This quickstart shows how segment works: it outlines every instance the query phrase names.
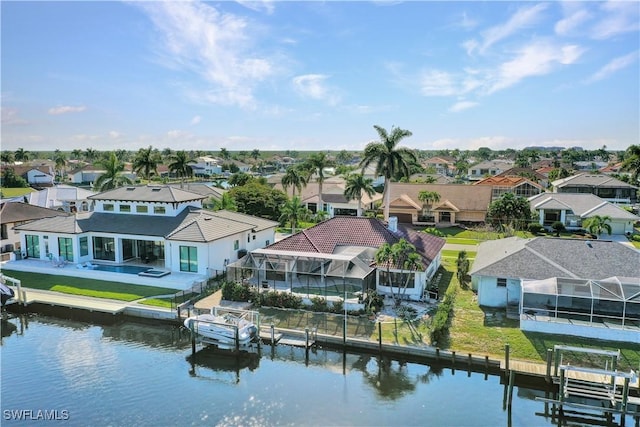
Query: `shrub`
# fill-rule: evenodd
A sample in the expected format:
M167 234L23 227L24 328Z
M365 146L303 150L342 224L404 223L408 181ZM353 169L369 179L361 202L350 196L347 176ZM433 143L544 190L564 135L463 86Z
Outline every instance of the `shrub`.
M542 232L544 230L544 226L538 223L529 223L527 227L528 231L534 234L538 234Z
M446 293L442 301L439 305L432 321L430 336L432 343L440 342L447 336L451 318L453 311L456 294L455 290Z
M433 227L429 227L424 230L425 233L431 234L438 237L444 237L444 234L439 230Z
M225 282L222 286L222 298L226 300L235 301L248 301L252 298L253 294L249 286L237 283L229 282Z
M335 313L343 313L344 309L344 301L342 300L336 300L338 301L333 301L332 308L332 312Z
M561 221L555 221L551 226L551 227L555 232L557 237L559 237L560 232L562 232L566 229L564 225Z
M317 296L312 298L311 299L311 306L309 307L311 311L318 312L328 312L329 310L328 304L325 298Z
M289 293L273 291L271 291L264 293L260 293L259 299L260 305L264 306L268 306L282 308L286 308L297 309L302 308L302 298L298 296Z
M636 235L632 235L631 238L634 241L640 242L640 234L634 234Z

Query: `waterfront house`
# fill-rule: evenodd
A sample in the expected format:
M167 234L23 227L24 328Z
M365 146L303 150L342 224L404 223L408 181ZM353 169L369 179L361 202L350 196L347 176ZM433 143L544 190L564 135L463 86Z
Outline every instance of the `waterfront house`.
M476 224L484 222L488 207L491 201L492 188L488 186L479 186L455 184L428 184L391 182L390 187L390 205L389 209L390 215L396 216L401 223L424 225L449 226L459 224ZM424 202L419 199L419 194L423 191L439 194L439 200L434 202Z
M639 187L626 183L610 176L601 174L580 173L569 177L557 180L552 182L553 192L560 193L590 193L610 202L625 205L632 205L638 202L637 194Z
M354 217L335 217L260 249L251 250L246 257L229 266L229 278L233 280L243 280L273 288L304 292L314 289L321 295L322 290L352 288L365 292L370 289L376 289L379 293L389 295L392 291L388 284L388 275L397 280L402 270L399 266L376 265L375 254L383 244L393 245L403 239L414 245L420 257L420 267L411 273L407 272L407 289L400 293L407 299L419 301L423 298L427 284L440 265L440 252L445 243L444 239L425 233L420 233L398 224L395 218L391 217L388 225L376 218Z
M640 251L617 242L597 240L547 238L541 237L529 239L512 237L480 243L471 272L472 288L477 291L479 305L486 307L502 308L517 307L522 329L562 333L606 339L616 336L640 336ZM541 295L544 295L544 304L540 305ZM622 306L625 310L614 312Z
M24 224L15 229L20 232L21 245L27 257L39 259L55 258L78 264L86 262L119 265L124 263L147 264L172 272L192 273L204 277L210 277L223 271L227 264L243 256L247 251L268 245L274 241L276 222L234 212L222 211L211 212L202 208L202 203L206 196L165 185L147 185L122 187L88 197L95 207L94 212L79 212L74 215L41 219Z
M582 224L585 219L596 216L604 217L606 216L610 218L611 235L622 235L634 232L634 223L640 221L640 217L631 213L620 207L592 194L552 193L543 193L529 198L531 207L538 215L539 223L548 228L556 221L562 222L568 230L578 230L582 228Z

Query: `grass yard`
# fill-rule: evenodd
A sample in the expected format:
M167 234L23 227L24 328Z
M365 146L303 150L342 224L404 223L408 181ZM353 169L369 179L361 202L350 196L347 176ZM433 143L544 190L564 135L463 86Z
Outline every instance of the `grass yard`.
M0 194L1 192L3 198L11 198L20 196L31 193L31 192L36 191L29 187L25 188L7 188L3 187L1 188L0 189Z
M17 271L7 269L3 269L3 273L20 281L25 288L30 288L100 298L106 298L124 301L132 301L153 296L173 294L180 290L174 289L130 284L126 284L118 282L98 280L89 280L84 278Z
M442 254L442 258L450 258L457 259L458 253L461 251L455 250L442 250L441 253ZM468 259L473 260L474 260L476 256L476 252L468 250L466 251Z

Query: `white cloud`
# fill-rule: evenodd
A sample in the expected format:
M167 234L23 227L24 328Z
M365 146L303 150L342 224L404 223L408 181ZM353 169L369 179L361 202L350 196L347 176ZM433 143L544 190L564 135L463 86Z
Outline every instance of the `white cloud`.
M260 1L254 0L236 0L236 2L247 8L257 12L265 11L268 15L274 12L275 6L273 1L269 0L264 0Z
M584 9L579 9L574 11L569 15L562 19L557 22L554 28L556 34L563 36L570 35L581 25L590 19L591 19L592 15L588 11Z
M201 116L197 115L193 117L190 122L191 125L196 125L200 123L201 121Z
M476 48L479 48L480 53L484 53L489 48L500 41L509 37L519 32L523 29L531 26L537 22L541 14L548 6L545 2L532 6L522 7L503 24L492 27L482 33L482 43L467 41L465 44L470 55Z
M593 28L592 37L596 39L607 39L623 33L632 32L640 30L640 8L637 1L616 1L604 2L600 9L600 16L604 16Z
M467 101L459 101L449 108L450 113L451 112L459 112L475 107L479 105L477 102Z
M640 53L636 51L629 54L619 57L615 58L608 63L587 79L587 83L598 81L604 79L608 77L614 73L631 65L637 61Z
M1 121L2 125L23 125L28 124L28 121L20 117L17 110L12 108L1 108Z
M560 65L567 65L575 63L580 57L584 53L584 49L576 45L560 45L548 40L536 41L523 47L514 59L504 63L499 67L495 80L489 88L488 93L492 93L514 85L528 77L545 75L551 72Z
M48 110L48 114L51 115L57 115L71 113L82 112L86 110L86 106L56 106L58 107L53 107Z
M455 84L454 77L449 73L437 70L426 70L420 77L420 93L426 96L450 96L458 93L458 89Z
M118 139L123 135L120 132L116 131L110 131L108 134L111 139Z
M189 139L193 137L191 136L194 136L187 132L180 130L169 130L166 135L169 139L173 140L178 139Z
M252 46L258 38L249 31L253 28L246 19L229 13L220 13L212 6L199 2L140 2L135 4L147 13L158 31L162 40L160 55L165 66L191 72L197 75L205 82L206 88L185 88L189 97L202 102L251 108L255 108L254 89L258 83L273 75L275 68L271 60L252 51Z
M325 84L329 76L320 74L306 74L308 75L303 75L293 78L293 84L296 91L297 92L304 97L327 102L330 105L335 105L339 102L340 98L336 92Z

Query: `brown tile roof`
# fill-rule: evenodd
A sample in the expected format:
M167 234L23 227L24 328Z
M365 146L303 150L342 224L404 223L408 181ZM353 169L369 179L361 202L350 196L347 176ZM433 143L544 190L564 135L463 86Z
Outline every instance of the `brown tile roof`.
M529 174L539 180L545 180L546 178L545 176L539 173L535 170L531 168L527 167L513 167L498 174L495 176L501 176L506 177L515 176L517 177L522 176L526 176L522 174Z
M58 216L69 216L69 214L64 212L38 206L36 206L21 202L5 202L0 205L0 217L3 224L27 221Z
M541 185L534 182L529 179L523 177L513 176L505 176L495 175L497 176L488 177L474 183L473 185L486 185L504 187L515 187L525 182L531 185L542 189Z
M478 186L459 184L427 184L399 183L393 182L390 186L390 194L391 206L394 207L394 200L401 198L404 195L408 196L417 205L422 206L422 202L418 198L419 191L428 191L437 192L440 196L440 202L450 201L454 205L461 211L486 211L491 202L492 190L491 186Z
M328 254L334 254L337 248L343 246L353 246L377 248L386 243L391 245L403 238L415 246L427 265L434 259L445 244L444 239L425 233L420 233L398 224L398 232L393 232L386 227L385 223L375 218L337 216L268 246L267 249L287 251L323 253Z

